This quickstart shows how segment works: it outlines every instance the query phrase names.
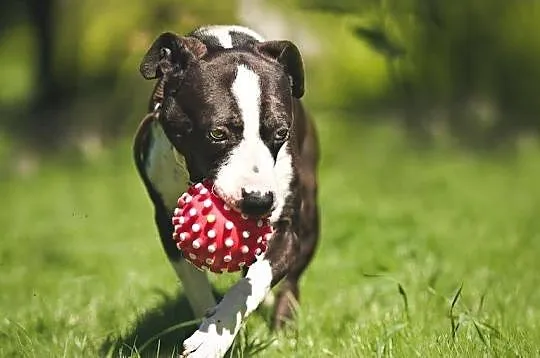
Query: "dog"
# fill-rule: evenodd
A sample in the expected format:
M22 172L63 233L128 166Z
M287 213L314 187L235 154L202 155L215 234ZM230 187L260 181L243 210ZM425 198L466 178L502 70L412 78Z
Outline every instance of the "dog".
M136 167L155 209L155 221L164 250L180 280L194 315L203 319L197 330L183 342L183 357L221 357L225 355L244 321L265 299L279 282L271 325L279 329L293 318L295 304L299 299L299 279L314 255L320 231L317 192L317 170L319 158L319 145L314 124L301 103L304 92L304 75L303 60L299 50L292 42L285 40L268 41L251 29L240 26L213 25L198 28L185 36L166 31L157 37L141 61L140 72L145 79L157 81L149 103L148 113L141 123L135 136L133 150ZM225 294L217 305L207 275L186 261L172 239L173 229L171 218L179 197L191 184L208 178L214 181L214 189L230 207L252 217L269 216L273 231L268 247Z

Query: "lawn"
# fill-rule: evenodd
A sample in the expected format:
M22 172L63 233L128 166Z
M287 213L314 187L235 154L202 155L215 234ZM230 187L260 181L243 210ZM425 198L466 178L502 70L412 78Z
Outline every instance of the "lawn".
M302 281L302 296L296 329L274 336L266 326L268 312L262 309L253 315L232 350L232 356L291 357L335 357L540 356L540 148L532 142L521 147L516 156L480 155L441 146L428 150L413 149L398 131L388 126L354 128L344 123L340 114L322 113L317 116L323 149L320 177L323 226L322 242L312 265ZM128 144L90 161L57 160L43 166L35 175L25 178L5 177L0 189L3 206L0 217L3 236L0 245L0 357L170 356L193 325L181 329L178 324L192 319L174 274L162 252L153 223L151 206L132 166ZM236 276L213 277L221 294Z

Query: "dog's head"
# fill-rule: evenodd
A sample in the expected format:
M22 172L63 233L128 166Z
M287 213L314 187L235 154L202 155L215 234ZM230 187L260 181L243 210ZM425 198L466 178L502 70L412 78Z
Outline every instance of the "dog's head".
M302 58L296 46L288 41L271 41L256 43L248 50L231 49L224 51L212 52L200 41L193 37L183 37L170 33L164 33L155 40L142 61L140 71L146 79L160 78L163 82L163 101L160 113L160 120L167 136L176 149L185 157L192 177L196 180L208 178L214 181L214 189L229 205L250 216L264 216L283 206L290 189L290 183L294 174L290 143L289 139L293 131L293 98L301 98L304 91Z

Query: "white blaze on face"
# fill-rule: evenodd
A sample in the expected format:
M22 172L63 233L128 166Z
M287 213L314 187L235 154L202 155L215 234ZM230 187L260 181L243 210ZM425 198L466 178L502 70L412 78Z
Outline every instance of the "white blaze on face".
M215 182L215 189L222 197L232 205L237 206L242 197L242 189L248 192L258 191L262 193L272 192L276 200L276 209L281 210L292 174L290 156L287 151L286 144L281 148L276 163L269 149L262 140L260 136L260 106L261 89L259 76L245 65L238 65L236 77L232 85L231 91L238 107L243 124L243 136L241 141L231 152L228 158L218 171Z

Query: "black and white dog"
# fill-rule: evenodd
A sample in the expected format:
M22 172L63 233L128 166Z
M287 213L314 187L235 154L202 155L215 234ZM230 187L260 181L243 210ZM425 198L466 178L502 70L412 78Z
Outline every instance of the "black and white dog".
M185 357L222 357L231 345L243 322L263 301L277 283L281 282L276 299L272 325L279 327L292 316L292 305L299 295L298 280L314 255L319 233L317 181L318 144L313 123L307 116L299 99L304 95L304 75L302 58L296 46L288 41L266 41L256 32L242 26L210 26L197 29L185 37L165 32L157 38L143 58L140 70L145 79L158 79L150 103L149 113L138 128L134 143L134 154L137 168L155 208L155 219L164 249L181 281L191 307L197 317L205 317L197 331L183 343ZM183 259L173 240L171 218L177 199L192 182L199 182L205 178L213 179L216 192L231 206L250 216L270 215L274 231L267 250L244 273L243 277L228 290L217 306L207 276Z

